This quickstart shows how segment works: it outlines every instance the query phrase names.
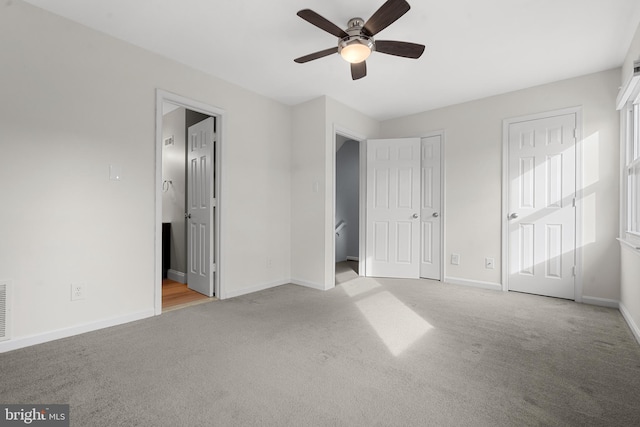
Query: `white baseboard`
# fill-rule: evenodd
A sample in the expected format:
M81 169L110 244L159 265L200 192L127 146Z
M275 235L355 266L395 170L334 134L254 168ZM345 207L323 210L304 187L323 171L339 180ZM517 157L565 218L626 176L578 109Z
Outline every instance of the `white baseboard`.
M18 338L0 343L0 353L6 352L68 337L98 330L155 316L155 311L151 309L123 316L105 319L98 321L52 331L40 334Z
M347 260L348 261L352 261L359 262L359 257L346 256Z
M306 287L314 289L323 291L326 290L324 286L324 285L314 283L298 279L292 279L290 283L300 286Z
M582 303L592 305L611 308L619 309L620 305L619 301L608 299L593 297L586 296L582 296Z
M640 329L636 323L627 309L621 301L619 304L619 309L623 317L627 323L638 343L640 344Z
M187 283L187 281L186 274L182 272L175 270L169 269L167 272L167 278L176 282L183 284Z
M260 284L247 288L237 290L227 291L222 296L220 299L232 298L264 290L291 283L290 279L282 279L282 280L266 283Z
M502 291L502 285L498 283L488 282L479 281L459 278L451 277L445 277L443 282L453 284L474 287L484 289Z

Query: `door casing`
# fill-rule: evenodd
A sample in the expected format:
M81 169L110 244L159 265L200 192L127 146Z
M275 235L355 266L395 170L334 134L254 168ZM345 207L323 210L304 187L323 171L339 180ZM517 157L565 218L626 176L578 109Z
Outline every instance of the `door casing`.
M509 167L509 126L513 123L543 119L566 114L575 114L576 118L576 187L575 254L575 263L576 267L574 300L582 303L583 283L583 267L582 262L583 254L582 250L583 240L582 230L583 226L583 182L582 177L583 173L582 122L582 107L569 107L569 108L510 118L503 120L503 142L502 181L502 214L501 271L502 291L509 291L509 272L508 268L509 252Z
M156 130L155 153L155 221L154 292L154 307L155 315L160 315L162 311L162 145L163 103L167 102L198 112L211 116L216 117L217 139L215 158L216 178L215 182L216 204L217 213L215 217L214 244L215 259L213 261L216 265L215 295L220 299L224 299L226 295L225 288L225 272L221 262L223 257L221 250L224 246L225 232L222 226L225 217L224 204L224 191L222 169L223 157L225 153L223 143L226 139L226 129L225 110L160 89L156 89Z

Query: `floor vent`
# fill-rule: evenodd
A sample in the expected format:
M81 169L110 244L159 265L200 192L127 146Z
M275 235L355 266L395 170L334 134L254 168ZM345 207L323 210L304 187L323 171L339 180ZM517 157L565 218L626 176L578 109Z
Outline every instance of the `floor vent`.
M10 340L9 315L9 309L10 283L7 281L0 281L0 341Z

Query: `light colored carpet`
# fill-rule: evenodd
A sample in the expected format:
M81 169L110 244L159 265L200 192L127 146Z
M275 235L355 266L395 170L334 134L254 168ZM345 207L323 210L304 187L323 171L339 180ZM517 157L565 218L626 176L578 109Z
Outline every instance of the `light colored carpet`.
M252 425L295 426L419 426L638 425L640 418L640 349L618 311L544 297L481 290L429 281L358 278L347 270L334 290L324 292L288 285L241 297L190 307L145 320L0 355L0 403L70 403L72 426L248 426Z

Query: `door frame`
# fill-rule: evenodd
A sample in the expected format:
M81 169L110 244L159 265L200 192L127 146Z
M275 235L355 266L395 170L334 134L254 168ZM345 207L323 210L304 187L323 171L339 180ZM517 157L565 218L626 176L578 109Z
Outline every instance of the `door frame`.
M222 176L222 162L224 156L223 141L226 141L226 131L225 110L179 95L160 89L156 89L156 103L155 176L154 184L155 192L155 216L154 221L155 231L154 282L153 286L154 292L154 307L155 315L160 315L162 311L162 153L163 143L162 139L163 113L163 103L167 102L214 117L216 121L216 128L215 171L216 214L213 226L214 244L215 251L213 260L216 265L215 296L220 299L225 299L224 276L224 270L221 265L222 258L220 249L225 241L224 230L222 226L224 214Z
M440 213L441 224L440 227L440 268L439 281L444 283L444 278L445 276L444 271L446 263L445 262L445 227L446 223L445 208L445 202L446 198L445 194L446 190L445 179L445 130L436 130L419 136L422 141L422 139L436 136L440 136Z
M336 139L338 135L345 137L358 142L359 146L359 249L358 274L363 277L366 264L365 254L366 244L366 170L366 137L334 123L333 128L332 147L331 198L331 210L332 226L328 233L331 237L330 242L331 254L330 261L332 267L328 268L331 287L335 287L335 230L336 218L335 214L336 200Z
M575 150L576 156L575 160L576 172L575 242L575 262L576 270L575 274L574 297L575 302L582 302L583 286L583 235L582 231L583 225L583 133L582 106L576 106L562 109L503 119L502 140L502 205L501 212L502 216L501 223L502 227L501 260L502 267L501 271L502 291L509 291L509 222L508 218L509 212L509 129L510 125L515 123L535 120L570 114L576 114L576 143Z

